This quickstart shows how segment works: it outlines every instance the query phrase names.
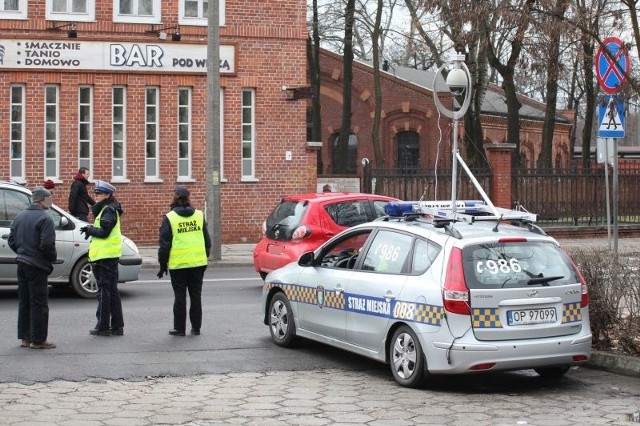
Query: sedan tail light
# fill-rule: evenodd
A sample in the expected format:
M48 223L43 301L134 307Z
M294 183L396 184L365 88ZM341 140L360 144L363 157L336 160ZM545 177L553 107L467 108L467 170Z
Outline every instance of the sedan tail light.
M295 241L301 240L311 235L311 230L309 227L305 226L299 226L299 227L295 229L292 235L292 240Z
M455 247L452 251L448 261L443 292L444 307L446 311L458 314L466 315L470 315L469 296L469 291L466 285L463 269L462 256L462 250Z

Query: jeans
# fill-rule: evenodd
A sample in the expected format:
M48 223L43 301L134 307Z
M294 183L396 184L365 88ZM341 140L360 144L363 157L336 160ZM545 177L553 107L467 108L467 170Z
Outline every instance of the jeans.
M112 259L102 259L91 263L93 272L98 286L97 297L98 305L96 313L97 323L95 328L102 331L110 329L117 330L124 328L123 314L120 294L118 290L118 258Z
M174 330L181 331L185 331L186 327L186 294L188 290L190 301L189 316L192 328L195 330L200 330L202 323L202 306L201 297L203 282L203 278L206 266L170 270L171 283L174 291L174 303L173 307L174 321Z
M48 286L47 279L49 272L18 261L17 267L18 289L19 306L18 311L18 339L23 339L38 343L42 343L47 340L49 312L48 303Z

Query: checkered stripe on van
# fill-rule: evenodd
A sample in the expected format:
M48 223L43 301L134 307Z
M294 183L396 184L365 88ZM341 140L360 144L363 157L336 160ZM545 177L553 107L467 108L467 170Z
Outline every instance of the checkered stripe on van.
M581 303L569 303L563 305L562 324L566 323L579 322L582 320L581 307Z
M502 328L502 325L499 319L499 314L497 308L474 308L472 311L472 319L474 328Z

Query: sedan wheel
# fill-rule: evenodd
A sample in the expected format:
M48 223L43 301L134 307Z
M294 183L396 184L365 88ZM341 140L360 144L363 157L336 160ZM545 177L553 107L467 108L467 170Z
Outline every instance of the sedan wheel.
M417 387L421 385L425 378L424 357L420 344L414 332L407 326L402 326L397 329L393 335L389 349L389 357L390 365L394 378L400 385L408 387Z
M296 333L292 309L288 300L284 293L280 292L273 296L269 306L269 327L272 340L278 345L284 347L290 347L294 344L296 337Z
M76 293L83 298L95 298L97 293L97 284L87 257L84 257L77 262L72 271L71 276L71 283Z

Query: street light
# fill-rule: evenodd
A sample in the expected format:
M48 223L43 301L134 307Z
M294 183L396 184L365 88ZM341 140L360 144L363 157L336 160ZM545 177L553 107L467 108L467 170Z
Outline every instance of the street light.
M440 113L453 120L453 137L452 160L452 185L451 200L452 210L455 215L456 211L456 203L457 181L456 179L458 158L460 158L458 148L458 127L459 119L463 117L466 113L470 104L471 96L471 78L469 70L464 61L465 58L463 54L456 54L453 58L452 68L449 72L445 82L451 94L455 97L464 95L464 99L460 108L456 111L449 110L440 101L436 87L436 80L446 65L441 66L435 73L433 84L433 95L436 106Z

